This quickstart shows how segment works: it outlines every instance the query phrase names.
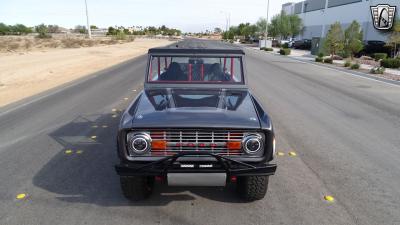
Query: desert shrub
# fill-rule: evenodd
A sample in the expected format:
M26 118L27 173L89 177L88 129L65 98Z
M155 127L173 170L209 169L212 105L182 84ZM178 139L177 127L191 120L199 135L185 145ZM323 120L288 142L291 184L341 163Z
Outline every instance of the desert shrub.
M27 50L31 48L33 44L33 42L31 40L25 39L24 46L25 49Z
M261 47L260 50L265 50L267 48L265 47Z
M283 45L282 43L282 48L289 48L289 47L288 43L284 43Z
M6 50L7 48L7 41L6 40L0 39L0 50Z
M263 50L268 51L273 51L273 48L266 48Z
M370 71L370 73L375 74L383 74L385 70L385 68L383 67L373 67Z
M400 66L400 59L396 58L389 58L381 60L381 66L387 68L399 68Z
M290 55L291 50L288 48L281 48L279 52L281 55Z
M324 56L324 53L320 52L319 54L318 52L318 57L321 58L325 57Z
M315 60L315 62L323 62L323 58L321 57L316 57Z
M57 48L58 47L60 43L57 41L48 41L50 42L46 42L44 45L45 47L50 48Z
M61 42L64 48L79 48L81 46L79 40L77 39L69 38L65 38L67 39L62 39Z
M96 45L97 42L94 40L87 40L85 44L89 47L91 47L95 45Z
M324 61L322 62L332 64L333 62L332 58L328 57L330 58L326 58L322 60Z
M7 47L8 50L15 50L19 48L20 46L20 44L16 42L11 42L13 43L9 43Z
M357 69L361 68L360 67L360 64L356 63L354 65L353 63L350 67L352 70Z
M387 53L376 53L374 54L373 55L374 59L377 61L381 60L382 59L386 59L387 57Z
M112 39L117 40L125 40L127 39L127 35L123 32L119 32L117 33L114 35L113 35Z
M133 35L129 35L127 39L128 42L131 42L135 41L135 37Z
M350 67L351 66L351 62L350 61L346 61L344 64L344 67Z
M116 44L119 42L117 40L111 39L112 40L108 40L107 44L113 45L111 44Z

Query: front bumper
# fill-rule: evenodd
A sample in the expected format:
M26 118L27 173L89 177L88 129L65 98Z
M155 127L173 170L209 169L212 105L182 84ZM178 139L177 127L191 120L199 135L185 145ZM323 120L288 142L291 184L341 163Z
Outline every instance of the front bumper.
M197 152L180 152L180 153L160 159L156 161L143 163L144 164L136 163L122 163L115 166L116 172L121 176L167 176L168 173L226 173L227 177L234 176L265 176L274 175L277 165L275 164L251 164L242 162L237 160L211 153ZM193 162L177 162L177 159L186 156L210 156L216 158L215 162L203 162L199 161Z

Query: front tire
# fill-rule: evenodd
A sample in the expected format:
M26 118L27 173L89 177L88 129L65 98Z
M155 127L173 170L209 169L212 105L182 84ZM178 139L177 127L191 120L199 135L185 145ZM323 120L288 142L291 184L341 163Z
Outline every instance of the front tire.
M269 176L247 176L245 177L239 177L238 180L237 185L237 189L239 194L244 200L249 201L253 201L262 199L265 197L268 187Z
M154 177L140 176L121 176L120 179L120 183L122 191L124 196L129 199L135 201L143 200L149 197L151 194L153 190L154 184Z

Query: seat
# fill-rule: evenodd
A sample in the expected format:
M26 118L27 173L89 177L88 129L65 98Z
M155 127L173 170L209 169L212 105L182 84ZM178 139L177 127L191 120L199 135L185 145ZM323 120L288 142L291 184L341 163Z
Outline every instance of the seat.
M186 78L185 80L185 75L182 70L179 64L175 62L172 62L169 66L166 72L160 75L160 80L169 81L186 80L188 79Z
M206 81L225 81L229 80L222 70L221 68L221 64L217 63L213 63L215 64L212 64L205 76L204 79Z

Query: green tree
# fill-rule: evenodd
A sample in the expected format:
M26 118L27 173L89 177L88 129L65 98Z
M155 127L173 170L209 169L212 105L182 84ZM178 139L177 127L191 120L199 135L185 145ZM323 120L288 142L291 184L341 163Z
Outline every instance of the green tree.
M257 22L256 23L257 30L265 39L265 33L267 24L267 20L264 18L259 18Z
M237 29L235 29L233 30L237 32L234 34L242 36L246 39L248 39L252 36L254 36L257 30L257 29L256 25L252 25L249 23L242 23L238 25Z
M123 31L124 34L129 35L132 33L130 32L129 29L124 28Z
M106 35L116 35L117 33L117 29L114 28L114 27L110 27L109 26L108 31Z
M273 18L270 23L269 25L268 23L268 35L272 37L272 38L276 38L280 35L278 21L276 18Z
M60 27L57 25L48 25L48 32L51 33L59 33L60 31Z
M74 32L83 34L87 33L87 30L85 26L81 25L76 25L74 29Z
M292 37L298 35L301 31L303 28L302 20L301 19L298 15L294 14L293 15L289 15L288 18L290 26L290 34Z
M292 37L300 33L303 27L301 18L296 15L287 15L283 10L280 14L273 16L269 25L268 31L270 36L274 37L274 38L279 36L284 39L287 39L288 37Z
M214 33L218 34L222 33L222 29L218 27L215 27L214 29Z
M363 33L360 25L357 21L353 21L347 29L345 30L344 35L344 51L348 53L350 53L351 58L353 58L354 54L358 53L359 52L363 49L362 38L363 40Z
M391 46L392 47L394 52L394 56L397 56L398 54L398 47L400 44L400 20L396 20L394 24L391 32L388 37L387 44Z
M95 25L90 25L90 27L91 31L93 29L97 29L99 28Z
M22 24L11 25L7 25L2 23L0 26L1 26L0 31L0 35L22 35L33 32L32 31L32 29Z
M49 38L52 36L48 34L48 27L44 24L39 24L41 25L37 25L35 28L35 29L38 34L38 36L36 37L41 38Z
M332 60L333 58L333 57L338 51L343 50L344 46L344 35L341 26L339 22L336 22L330 26L330 28L326 36L324 43L325 49L331 54Z
M9 26L5 25L7 24L1 23L0 24L0 35L5 35L9 33Z
M291 27L289 18L284 11L282 11L277 18L278 18L278 28L280 36L284 39L287 39L291 34Z

